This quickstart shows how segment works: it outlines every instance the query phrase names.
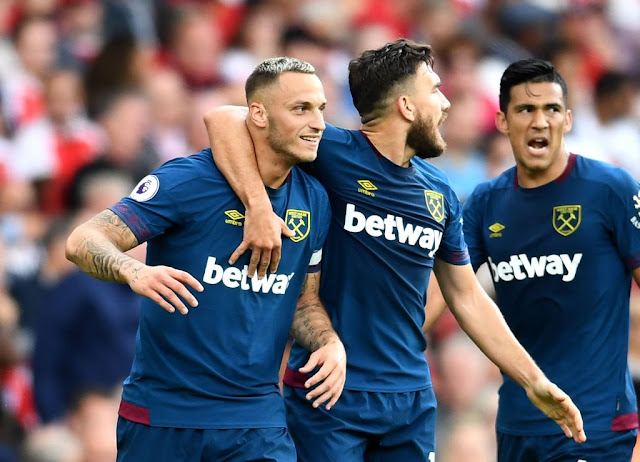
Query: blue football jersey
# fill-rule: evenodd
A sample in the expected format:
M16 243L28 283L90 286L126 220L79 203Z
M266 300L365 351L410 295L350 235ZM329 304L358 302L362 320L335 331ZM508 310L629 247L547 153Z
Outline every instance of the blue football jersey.
M184 316L176 312L171 315L148 298L143 299L135 356L130 375L125 381L120 414L127 419L156 426L184 428L232 428L285 426L284 406L278 387L278 372L301 287L306 274L320 268L318 258L329 226L330 210L326 193L318 181L294 167L282 188L268 190L275 212L284 218L296 235L283 241L281 262L277 273L261 279L247 277L248 252L232 266L228 264L228 258L243 238L244 207L214 164L210 149L191 156L170 161L142 180L130 195L111 208L126 223L140 242L147 242L147 264L171 266L188 272L202 283L205 292L194 293L200 304Z
M497 293L497 303L514 334L550 379L570 395L582 413L586 430L623 430L637 427L636 401L627 364L629 333L629 300L632 271L640 265L640 186L629 174L622 170L594 160L571 154L566 170L557 180L536 188L518 187L515 167L493 180L478 186L464 205L464 230L474 268L488 262ZM502 432L521 435L560 433L560 428L531 404L522 388L505 376L501 389L497 428Z
M330 230L324 247L321 284L321 297L347 352L346 389L374 392L400 392L421 390L431 386L429 370L424 354L426 343L421 329L424 322L427 286L436 256L452 264L467 264L469 260L461 223L462 208L444 175L437 168L415 157L408 168L397 166L379 153L362 132L337 128L327 124L320 146L317 161L304 167L322 182L328 193L332 211ZM306 362L308 354L294 342L288 367L295 370Z

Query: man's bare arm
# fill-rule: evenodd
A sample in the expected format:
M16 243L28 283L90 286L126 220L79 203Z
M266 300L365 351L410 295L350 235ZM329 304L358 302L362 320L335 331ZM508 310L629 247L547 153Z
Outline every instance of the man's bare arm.
M127 225L115 214L109 210L105 210L74 230L68 238L66 248L66 255L68 259L77 265L86 273L98 279L111 282L128 283L125 274L142 263L123 253L139 245L138 241Z
M447 306L434 273L432 271L427 291L427 302L425 308L425 321L422 328L424 336L426 336L428 332L444 313L447 307Z
M184 284L188 284L199 292L203 290L201 284L188 273L167 266L149 266L123 253L139 245L138 241L130 229L116 214L109 210L105 210L75 229L66 241L66 257L88 274L101 280L128 284L134 292L149 298L166 310L173 313L177 307L185 315L188 310L178 295L192 306L197 306L197 300L187 289Z
M484 353L490 359L505 373L524 388L533 404L560 426L568 437L573 437L576 442L586 441L581 414L569 396L548 380L544 374L514 336L496 305L481 287L470 265L451 265L437 258L434 268L441 290L449 308L456 318L461 327Z
M320 365L320 369L304 384L308 388L319 384L307 394L307 399L314 400L313 406L317 407L329 399L326 407L327 411L332 407L341 395L346 378L346 354L343 345L333 327L327 312L319 297L320 272L307 274L301 292L290 333L297 342L306 349L312 352L309 360L299 371L303 373L309 373L316 367Z
M248 272L249 277L253 276L257 268L259 277L264 277L267 271L276 272L281 256L282 234L290 238L294 233L289 230L283 220L274 213L258 169L253 143L245 122L248 112L247 107L223 106L205 113L204 120L216 165L223 174L246 208L243 240L230 257L229 263L232 264L251 247L252 251Z

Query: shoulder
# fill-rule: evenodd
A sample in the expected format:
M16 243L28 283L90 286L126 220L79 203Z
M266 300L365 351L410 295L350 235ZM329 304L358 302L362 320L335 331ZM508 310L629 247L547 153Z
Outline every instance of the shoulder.
M163 186L172 189L197 183L201 180L223 180L222 175L216 167L210 149L206 149L196 153L185 157L181 157L169 160L142 180L147 180L151 177L155 177L159 181L163 183Z
M360 151L366 141L365 137L357 130L351 130L337 127L327 123L320 142L318 159L323 159L327 153L346 154L352 151Z
M320 182L320 181L313 176L305 172L299 166L294 166L291 171L291 177L292 185L296 188L302 189L314 200L328 203L328 196L324 187Z
M588 184L590 188L597 188L604 192L607 191L617 196L632 191L637 191L639 187L638 183L629 172L624 169L598 160L576 155L575 167L576 177L582 184Z
M515 179L516 167L512 167L493 179L479 183L474 189L468 200L477 200L487 196L493 192L506 191L512 191L515 186Z
M425 186L438 193L442 194L448 203L454 202L458 203L459 201L447 175L437 167L425 160L416 157L411 161L413 166L418 174L425 182Z
M323 133L322 141L329 141L346 143L353 139L359 131L355 130L351 130L337 127L329 123L325 123L326 127Z

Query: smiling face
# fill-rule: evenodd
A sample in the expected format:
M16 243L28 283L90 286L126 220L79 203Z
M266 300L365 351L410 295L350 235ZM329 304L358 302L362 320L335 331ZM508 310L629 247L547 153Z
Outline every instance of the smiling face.
M572 119L571 111L567 109L561 85L551 82L530 83L526 82L512 87L510 91L510 100L506 112L499 112L496 116L496 127L509 137L518 170L518 179L523 186L530 187L546 184L560 176L567 164L568 156L564 146L564 135L571 129Z
M318 77L314 74L308 74L297 72L285 72L279 78L269 100L265 105L267 120L267 141L272 150L283 160L290 165L315 160L320 139L325 128L323 113L326 101L322 85Z

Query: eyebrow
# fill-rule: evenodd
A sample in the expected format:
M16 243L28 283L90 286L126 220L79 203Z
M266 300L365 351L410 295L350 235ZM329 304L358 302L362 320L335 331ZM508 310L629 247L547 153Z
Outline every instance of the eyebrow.
M549 103L542 105L535 104L531 103L522 103L524 104L519 104L514 106L514 109L518 110L525 109L529 109L534 108L541 107L545 109L557 109L562 110L564 106L558 103Z
M304 100L296 100L292 102L291 101L290 106L303 106L306 108L313 107L314 105L312 102ZM319 107L326 106L327 102L325 99L319 106Z

